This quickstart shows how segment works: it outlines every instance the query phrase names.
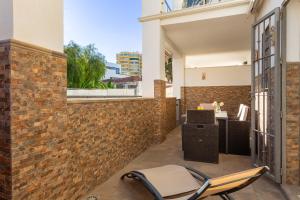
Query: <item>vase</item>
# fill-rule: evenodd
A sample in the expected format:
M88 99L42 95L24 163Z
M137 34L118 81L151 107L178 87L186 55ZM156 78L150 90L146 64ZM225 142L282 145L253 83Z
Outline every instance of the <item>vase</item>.
M221 112L221 108L218 104L215 109L216 114L217 113Z

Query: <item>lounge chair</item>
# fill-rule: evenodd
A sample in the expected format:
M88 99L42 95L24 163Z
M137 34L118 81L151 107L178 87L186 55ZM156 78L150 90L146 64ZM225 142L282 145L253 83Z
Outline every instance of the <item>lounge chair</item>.
M166 165L166 166L149 169L134 171L125 174L121 177L122 181L125 177L139 181L151 192L155 200L165 200L169 199L176 200L195 200L204 199L210 196L218 196L224 200L233 200L230 194L240 190L251 184L270 169L267 167L260 167L237 173L215 178L211 178L201 172L191 168L175 165Z

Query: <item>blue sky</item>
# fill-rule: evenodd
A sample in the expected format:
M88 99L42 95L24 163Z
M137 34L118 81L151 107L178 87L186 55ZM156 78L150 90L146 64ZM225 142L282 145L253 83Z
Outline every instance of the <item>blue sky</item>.
M71 40L72 40L81 45L86 45L91 43L95 44L99 51L101 53L105 56L107 61L115 62L115 54L121 51L141 51L142 46L141 37L141 25L138 21L138 19L141 15L141 0L126 0L128 1L119 0L65 0L65 20L64 24L65 32L64 36L66 45Z

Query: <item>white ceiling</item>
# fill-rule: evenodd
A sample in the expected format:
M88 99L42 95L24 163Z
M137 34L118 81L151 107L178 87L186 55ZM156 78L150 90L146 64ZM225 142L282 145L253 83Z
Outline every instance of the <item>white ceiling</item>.
M225 52L231 52L245 50L250 50L251 46L251 30L252 18L248 15L245 14L241 15L237 15L225 17L206 20L202 20L186 23L167 25L164 26L165 31L167 36L172 43L177 47L180 52L186 55L192 55L207 54Z

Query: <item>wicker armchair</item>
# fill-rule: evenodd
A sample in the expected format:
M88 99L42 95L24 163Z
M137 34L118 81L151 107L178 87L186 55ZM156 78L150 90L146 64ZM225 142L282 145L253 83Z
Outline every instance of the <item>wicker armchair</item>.
M182 149L184 152L184 159L187 160L205 162L214 163L218 163L219 159L219 142L218 125L215 124L215 114L213 110L187 110L187 122L183 124L182 129Z

